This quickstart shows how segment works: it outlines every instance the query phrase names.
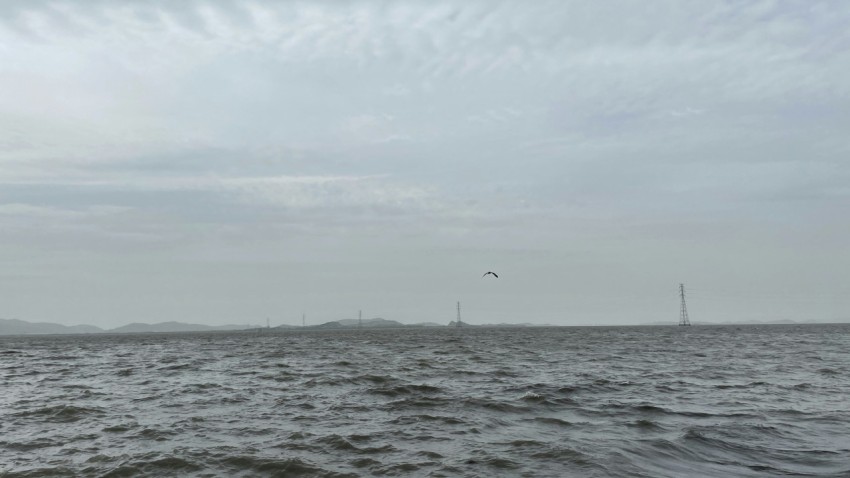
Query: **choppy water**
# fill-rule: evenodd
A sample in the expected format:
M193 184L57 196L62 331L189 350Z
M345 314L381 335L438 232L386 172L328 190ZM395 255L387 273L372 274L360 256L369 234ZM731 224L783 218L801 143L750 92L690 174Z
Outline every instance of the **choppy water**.
M648 476L850 476L850 325L776 326L356 330L255 335L234 333L18 337L0 337L0 476Z

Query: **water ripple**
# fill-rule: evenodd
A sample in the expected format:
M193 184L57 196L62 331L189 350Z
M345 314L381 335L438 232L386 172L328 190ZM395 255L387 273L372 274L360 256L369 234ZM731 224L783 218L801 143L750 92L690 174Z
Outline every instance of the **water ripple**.
M802 326L529 328L294 331L283 333L225 333L0 337L0 477L66 476L338 476L643 476L648 477L711 476L849 476L850 447L850 325Z

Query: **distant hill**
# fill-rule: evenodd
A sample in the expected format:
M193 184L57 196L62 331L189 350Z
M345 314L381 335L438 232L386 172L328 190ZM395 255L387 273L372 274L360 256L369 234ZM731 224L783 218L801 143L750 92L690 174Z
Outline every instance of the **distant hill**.
M79 334L102 333L158 333L242 330L253 329L267 329L263 326L238 324L215 326L170 321L151 324L145 323L133 323L111 329L103 329L99 327L88 325L81 325L69 326L52 323L35 323L14 319L0 319L0 335L39 334ZM446 327L446 325L433 322L425 322L407 325L397 321L380 318L372 318L362 320L363 328L403 328ZM361 325L360 321L356 319L343 319L305 327L286 325L281 325L271 328L271 330L298 329L335 329L356 328ZM478 324L474 325L461 322L462 327L516 327L533 326L533 324ZM455 322L450 322L448 326L456 326Z
M232 325L212 326L200 324L194 324L171 321L165 322L152 324L142 323L133 323L120 327L108 330L111 333L131 333L172 332L206 331L221 330L242 330L250 328L256 328L260 326L236 325Z
M433 322L424 322L412 324L404 324L397 321L380 318L374 318L370 319L364 319L362 322L362 328L405 328L428 327L443 327L446 325ZM341 319L341 320L325 322L317 325L298 326L288 325L282 325L270 328L274 330L308 329L306 330L317 329L358 328L361 322L357 319Z
M372 318L362 320L362 326L371 328L378 327L405 327L406 325L396 321L379 318ZM342 327L357 327L361 324L358 319L345 319L337 321Z
M0 335L39 334L79 334L102 333L136 333L209 331L244 330L250 328L258 328L258 325L232 325L212 326L200 324L192 324L172 321L152 324L142 323L133 323L120 327L106 330L96 326L88 325L82 325L68 326L60 324L42 322L34 323L16 319L0 319Z
M33 334L75 334L98 333L105 331L99 327L88 325L83 325L67 326L59 324L43 322L33 323L15 319L0 319L0 335Z
M340 319L342 320L326 322L318 325L307 326L308 329L321 329L344 328L356 328L361 326L361 322L357 319ZM396 321L379 318L373 318L371 319L364 319L362 322L362 328L388 328L409 327L409 326Z

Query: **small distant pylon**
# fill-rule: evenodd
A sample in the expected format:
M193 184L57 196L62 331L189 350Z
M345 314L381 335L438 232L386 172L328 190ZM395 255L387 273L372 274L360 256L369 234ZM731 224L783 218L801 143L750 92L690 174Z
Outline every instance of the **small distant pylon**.
M456 327L461 327L461 308L459 300L457 303L457 314Z
M358 313L358 328L362 328L362 311L361 309Z
M689 319L686 305L684 285L681 282L679 288L679 293L681 301L680 310L679 326L691 326Z

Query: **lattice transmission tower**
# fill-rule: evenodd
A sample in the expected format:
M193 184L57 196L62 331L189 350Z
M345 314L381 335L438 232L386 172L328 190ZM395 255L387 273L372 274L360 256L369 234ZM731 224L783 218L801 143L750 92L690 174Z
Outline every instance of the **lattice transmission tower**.
M680 283L679 290L679 295L681 300L680 311L679 326L691 326L689 319L686 305L684 284Z

